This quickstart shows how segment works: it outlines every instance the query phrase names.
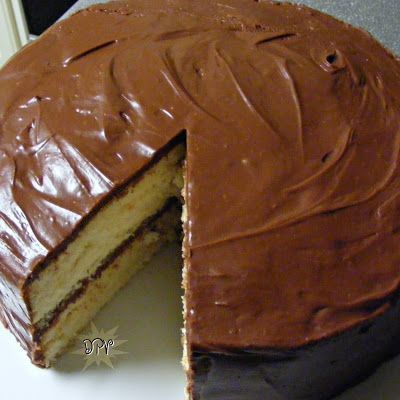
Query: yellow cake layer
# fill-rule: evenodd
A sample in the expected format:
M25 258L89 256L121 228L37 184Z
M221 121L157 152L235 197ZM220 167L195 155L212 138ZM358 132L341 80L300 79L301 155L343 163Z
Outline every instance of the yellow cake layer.
M180 224L179 219L180 211L178 207L172 207L158 218L156 222L142 232L99 276L89 282L81 296L63 310L53 324L43 333L39 345L44 355L44 365L49 366L59 354L61 354L78 333L91 321L96 314L114 295L119 289L125 285L136 272L143 268L146 264L161 247L168 242L177 239L176 234Z
M182 171L181 162L185 153L184 145L178 145L145 173L138 182L129 187L121 194L103 207L79 233L79 234L57 258L50 263L28 287L28 300L31 306L34 324L46 319L68 294L79 288L80 282L94 273L97 269L112 252L133 234L144 221L157 213L165 204L170 197L179 197L182 184Z

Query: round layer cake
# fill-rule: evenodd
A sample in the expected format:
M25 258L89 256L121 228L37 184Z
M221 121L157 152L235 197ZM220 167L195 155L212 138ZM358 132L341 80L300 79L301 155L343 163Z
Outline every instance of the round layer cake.
M184 342L189 398L195 400L328 399L372 372L381 361L399 352L400 326L399 286L400 282L400 62L366 33L306 7L267 1L239 0L134 0L113 2L89 8L56 25L16 55L0 72L0 317L38 365L49 366L108 299L174 235L180 216L176 203L183 191L185 319Z

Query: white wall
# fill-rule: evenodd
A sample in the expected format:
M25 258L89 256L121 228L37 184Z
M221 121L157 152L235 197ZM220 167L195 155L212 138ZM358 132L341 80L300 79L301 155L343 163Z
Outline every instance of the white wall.
M4 64L20 47L27 43L28 39L28 33L25 19L20 0L0 0L0 66Z

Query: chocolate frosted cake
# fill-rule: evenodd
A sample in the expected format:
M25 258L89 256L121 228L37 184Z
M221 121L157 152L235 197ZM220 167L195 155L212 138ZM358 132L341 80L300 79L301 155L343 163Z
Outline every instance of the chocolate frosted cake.
M399 285L400 281L400 62L366 33L306 7L266 1L238 0L134 0L108 3L84 10L56 25L16 55L0 72L0 317L37 365L48 366L110 297L167 241L176 239L182 217L184 229L184 363L188 377L188 397L194 400L328 399L371 373L378 364L399 351L400 327Z

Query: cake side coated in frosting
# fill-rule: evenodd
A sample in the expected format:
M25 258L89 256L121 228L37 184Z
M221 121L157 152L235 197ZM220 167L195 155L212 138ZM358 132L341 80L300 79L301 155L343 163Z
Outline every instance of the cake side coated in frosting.
M399 289L400 272L398 243L399 227L400 63L366 33L306 7L248 0L197 1L183 0L121 1L92 7L56 25L11 60L0 72L0 194L0 285L3 318L28 349L32 340L32 311L26 297L30 282L65 243L120 186L137 174L180 133L187 132L187 179L186 196L188 219L185 228L189 268L186 282L187 332L191 351L231 352L240 349L295 349L332 337L389 312Z

